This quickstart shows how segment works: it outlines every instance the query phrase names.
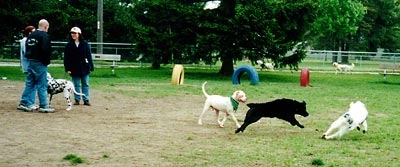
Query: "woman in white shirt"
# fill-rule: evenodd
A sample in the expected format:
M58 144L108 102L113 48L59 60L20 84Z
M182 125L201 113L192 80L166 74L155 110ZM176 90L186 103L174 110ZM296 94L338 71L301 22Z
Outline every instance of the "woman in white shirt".
M20 56L22 71L23 73L27 74L28 66L29 62L29 58L28 60L25 55L26 51L26 46L25 48L27 37L28 35L35 31L35 27L33 26L27 26L26 28L22 30L22 32L24 36L20 41Z

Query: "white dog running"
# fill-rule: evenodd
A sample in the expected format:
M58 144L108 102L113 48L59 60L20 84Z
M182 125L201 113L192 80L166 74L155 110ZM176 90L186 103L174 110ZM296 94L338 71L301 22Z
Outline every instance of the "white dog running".
M322 136L323 139L331 139L343 136L346 133L356 128L360 131L360 127L362 124L363 129L363 133L366 133L367 129L367 120L368 112L365 106L362 102L358 101L354 103L352 102L350 105L349 111L344 114L331 124L329 128ZM329 135L334 129L338 129L338 131L332 135Z
M335 62L332 64L335 69L337 75L339 73L337 72L342 72L351 73L351 72L354 68L355 66L353 62L351 65L344 64L340 64L336 62Z
M224 127L224 124L228 116L231 115L238 129L240 125L237 120L237 119L234 114L234 111L236 111L240 101L242 103L246 102L246 96L244 92L240 90L235 91L231 97L225 97L218 95L208 95L205 90L205 86L207 82L202 83L202 89L203 93L206 97L206 99L203 110L199 118L198 123L200 125L202 125L202 119L206 111L210 109L214 110L216 113L216 120L218 124L220 127ZM221 111L225 112L224 118L223 118L221 122L219 118L219 112Z
M66 109L68 111L72 109L72 103L70 97L71 94L73 93L81 96L85 96L84 94L76 92L76 91L72 82L65 79L54 79L49 72L48 74L47 72L48 87L47 91L50 96L49 99L49 105L51 105L52 97L54 95L63 92L65 98L67 102L68 106Z

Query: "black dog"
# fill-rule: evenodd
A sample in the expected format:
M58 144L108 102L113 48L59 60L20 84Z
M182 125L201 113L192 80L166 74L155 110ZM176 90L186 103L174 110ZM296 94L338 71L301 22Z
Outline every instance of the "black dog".
M278 99L270 102L262 103L250 103L246 105L250 108L247 113L244 122L241 127L236 130L234 133L243 132L247 126L257 121L263 117L277 118L288 121L292 126L298 125L301 129L305 127L299 123L295 118L295 114L298 114L306 118L310 114L306 110L306 102L299 102L295 100L282 98L284 99Z

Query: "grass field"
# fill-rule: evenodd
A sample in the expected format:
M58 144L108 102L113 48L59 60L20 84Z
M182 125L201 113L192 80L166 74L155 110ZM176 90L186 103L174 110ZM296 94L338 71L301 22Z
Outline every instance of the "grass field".
M277 71L259 72L260 81L258 85L250 85L246 73L241 80L242 85L232 85L231 77L217 75L218 69L214 68L185 68L184 85L178 86L171 85L172 66L166 66L159 70L154 70L147 68L117 68L115 76L111 74L110 68L96 68L91 75L90 82L93 89L109 92L116 92L133 97L154 99L170 97L172 102L179 106L179 101L173 101L174 97L181 96L202 95L200 86L204 81L208 81L207 92L213 94L230 95L233 90L240 89L246 92L249 102L264 102L279 98L291 98L301 101L306 100L309 117L297 117L300 123L304 125L304 129L293 127L283 121L275 119L263 119L247 128L244 133L234 134L233 122L228 120L226 127L212 132L207 136L197 136L195 132L188 134L185 138L184 142L170 141L158 151L165 160L177 166L312 166L312 164L324 166L364 166L379 167L384 166L393 167L400 166L400 147L399 143L400 131L400 114L399 103L400 77L390 75L385 82L382 75L362 74L354 74L348 75L310 71L310 87L300 87L300 75L298 71ZM365 103L369 112L368 122L369 128L367 133L363 134L357 131L353 131L337 140L327 141L320 139L321 134L327 129L329 125L348 109L350 102L359 100ZM20 73L19 67L0 67L0 77L5 76L10 80L23 81L24 75ZM49 71L56 78L68 78L63 71L63 67L49 67ZM242 122L246 111L239 111L238 119Z

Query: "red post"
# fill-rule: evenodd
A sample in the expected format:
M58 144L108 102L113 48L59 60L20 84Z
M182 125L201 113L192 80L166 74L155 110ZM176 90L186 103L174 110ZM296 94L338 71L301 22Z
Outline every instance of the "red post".
M309 84L309 69L307 68L302 68L301 71L300 82L300 86L307 87Z

